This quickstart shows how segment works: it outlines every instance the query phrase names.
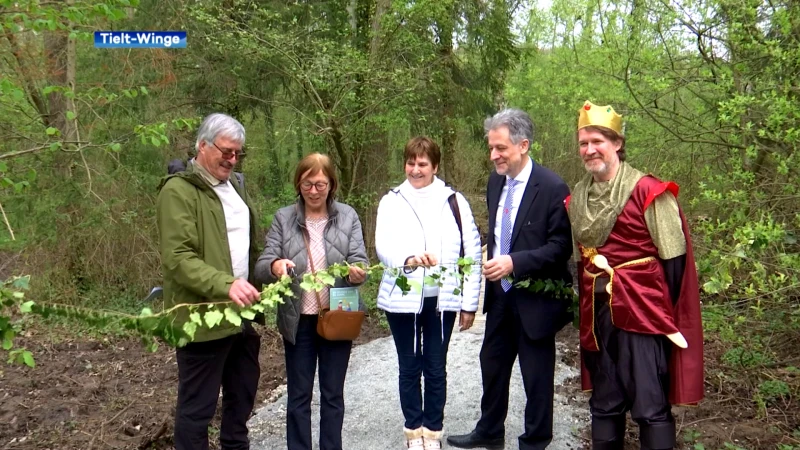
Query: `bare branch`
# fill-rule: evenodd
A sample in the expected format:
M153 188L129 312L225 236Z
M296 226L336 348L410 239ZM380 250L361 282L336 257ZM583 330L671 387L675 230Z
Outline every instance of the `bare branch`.
M0 213L2 213L2 216L9 232L11 237L11 240L14 241L15 239L14 233L12 228L7 217L3 207L1 203L0 204Z
M0 160L14 157L29 153L31 153L48 148L50 145L45 145L23 150L12 152L7 153L0 155Z

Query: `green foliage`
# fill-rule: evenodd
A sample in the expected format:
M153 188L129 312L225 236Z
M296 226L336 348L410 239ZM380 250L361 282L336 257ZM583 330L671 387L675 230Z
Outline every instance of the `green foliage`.
M724 354L722 358L723 362L734 367L751 368L771 363L773 360L763 352L743 347L733 347Z
M554 298L561 299L570 303L568 310L573 314L573 326L579 329L579 323L580 299L578 293L571 283L568 283L561 280L540 279L530 280L525 279L515 283L516 287L529 290L533 292L544 293L550 293Z
M768 403L781 399L787 398L791 395L789 386L785 381L779 380L767 380L759 384L758 389L758 394L763 402Z
M25 291L29 289L29 277L15 277L0 283L0 338L2 338L2 349L8 352L8 363L24 364L32 368L36 366L32 353L24 348L14 348L14 340L21 331L19 321L15 319L15 313L27 314L31 312L35 302L25 300Z
M749 448L741 446L737 444L734 444L729 442L725 442L723 448L726 450L750 450Z
M683 441L687 444L691 445L693 450L705 450L705 447L699 440L702 435L701 432L694 428L689 428L684 432L683 437Z

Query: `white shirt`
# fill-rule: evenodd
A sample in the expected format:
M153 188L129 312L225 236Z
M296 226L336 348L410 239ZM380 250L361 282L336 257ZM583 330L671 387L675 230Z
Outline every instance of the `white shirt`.
M246 204L232 185L230 181L221 182L213 187L223 206L233 273L234 277L247 280L249 276L250 221L249 210Z
M510 214L511 226L514 230L515 219L521 205L521 201L532 172L533 162L529 156L526 164L518 175L513 179L519 183L515 187ZM506 174L506 181L504 185L500 196L495 219L494 236L494 244L492 259L501 255L501 241L502 225L503 207L505 203L509 184L508 183L509 178Z
M230 255L234 277L248 279L249 275L250 222L249 209L229 180L223 181L217 179L203 166L193 159L188 162L194 165L195 170L214 190L222 204L225 218ZM230 173L233 177L237 175Z

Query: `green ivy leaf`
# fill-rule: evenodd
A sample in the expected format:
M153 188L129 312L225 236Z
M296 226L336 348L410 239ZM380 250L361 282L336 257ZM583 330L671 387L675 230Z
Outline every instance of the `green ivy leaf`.
M398 287L404 295L410 292L411 287L410 287L408 278L405 275L401 274L396 278L396 287Z
M157 341L152 340L147 344L146 348L149 352L153 353L157 351L159 346Z
M3 334L3 349L7 351L11 349L13 346L13 340L15 336L15 333L13 329L7 328Z
M35 362L33 356L31 352L26 350L27 351L23 351L22 356L22 360L24 364L31 368L35 368Z
M319 280L326 285L331 286L335 284L335 277L326 272L319 272L315 274Z
M77 117L76 116L75 112L71 111L67 110L69 111L66 111L66 118L69 120L73 120Z
M59 132L59 130L57 128L53 127L48 127L45 131L48 136L52 136L58 134Z
M461 290L459 288L455 288L453 291L453 295L456 295L457 296L461 294Z
M190 321L198 325L202 325L202 320L200 314L197 312L193 312L189 315Z
M184 332L188 335L189 339L193 340L197 329L197 324L191 321L186 321L188 322L185 322L182 328Z
M152 310L148 307L144 307L146 308L143 308L140 314L140 316L146 317L147 316L152 316L153 314Z
M21 304L20 307L20 311L23 313L29 313L32 311L32 307L35 303L32 301L28 301L26 302ZM21 294L23 293L19 293L17 294Z
M338 264L333 265L328 267L328 272L332 274L333 277L337 278L341 278L346 277L349 273L349 268L346 266Z
M255 305L250 309L246 309L241 311L240 312L241 317L248 320L252 320L256 317L256 312L252 310L252 309Z
M204 319L206 324L208 328L212 328L217 325L220 324L223 318L224 317L222 313L215 309L205 312Z
M229 307L224 309L224 314L227 321L236 326L241 326L242 320L240 316L236 311Z
M160 147L161 143L161 142L158 137L154 136L151 136L151 143L156 147Z
M109 147L112 151L117 152L119 152L121 149L121 144L119 143L112 143Z

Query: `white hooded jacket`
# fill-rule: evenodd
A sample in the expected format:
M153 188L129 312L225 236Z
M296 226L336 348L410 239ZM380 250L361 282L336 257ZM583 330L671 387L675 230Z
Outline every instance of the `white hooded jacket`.
M421 197L408 181L389 191L381 200L378 209L375 240L376 250L379 260L389 268L401 268L407 258L427 251L436 255L440 264L448 268L440 280L442 284L438 291L438 311L463 311L473 312L477 311L481 276L481 248L480 237L469 204L463 196L444 184L437 176L431 185L425 188L427 194ZM396 283L397 277L387 270L382 279L378 295L378 308L394 313L419 313L422 309L423 292L418 288L404 295ZM454 294L455 289L459 287L455 274L462 241L453 212L447 199L455 193L459 207L463 231L464 256L473 258L476 264L465 278L462 293ZM405 275L410 282L422 287L425 276L440 272L440 267L427 269L420 267Z

